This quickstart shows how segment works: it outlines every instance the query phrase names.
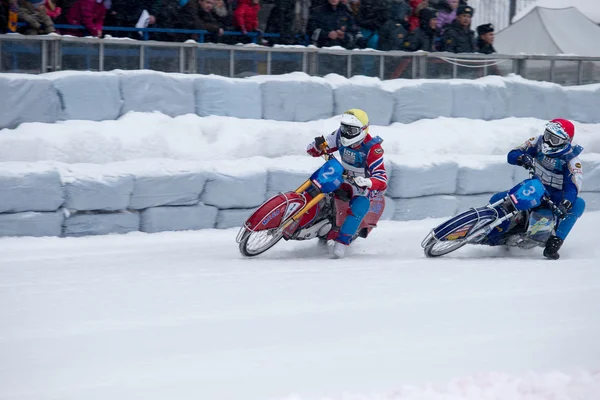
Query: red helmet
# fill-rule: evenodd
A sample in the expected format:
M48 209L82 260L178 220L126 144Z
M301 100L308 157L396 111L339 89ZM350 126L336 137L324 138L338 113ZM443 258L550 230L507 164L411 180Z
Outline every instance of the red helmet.
M559 118L553 120L549 122L551 122L560 124L564 130L568 135L569 136L571 141L573 140L575 132L575 128L572 122L568 120Z
M541 150L544 155L552 157L560 156L570 150L572 140L574 136L574 126L570 121L563 119L554 119L547 123L545 129L543 136L543 141Z

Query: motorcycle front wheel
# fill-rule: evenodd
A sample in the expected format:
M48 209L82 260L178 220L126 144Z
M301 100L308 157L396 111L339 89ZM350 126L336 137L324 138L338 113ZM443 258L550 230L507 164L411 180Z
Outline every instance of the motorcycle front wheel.
M249 257L255 256L263 253L275 245L283 236L283 232L278 228L273 228L273 229L254 231L245 231L239 243L239 248L242 255Z
M445 255L450 253L458 249L467 244L466 239L462 239L441 241L432 236L428 240L424 245L424 252L427 257L437 257Z

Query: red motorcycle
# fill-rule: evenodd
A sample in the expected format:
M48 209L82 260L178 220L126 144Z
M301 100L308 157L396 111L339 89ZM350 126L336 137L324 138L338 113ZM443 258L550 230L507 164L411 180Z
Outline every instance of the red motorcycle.
M270 198L264 203L246 220L236 238L241 253L248 257L259 255L272 247L280 240L307 240L317 238L325 240L335 239L338 232L349 212L349 202L351 198L353 179L348 176L341 163L332 155L326 153L324 157L327 161L316 171L297 190L278 194ZM366 238L379 220L385 208L385 199L383 194L370 199L370 208L363 219L355 236ZM326 142L322 149L327 150Z

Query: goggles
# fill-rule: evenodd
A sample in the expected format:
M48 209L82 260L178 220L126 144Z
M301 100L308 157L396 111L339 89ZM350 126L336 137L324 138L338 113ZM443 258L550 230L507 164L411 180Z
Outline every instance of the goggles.
M561 127L556 124L547 124L543 137L543 141L547 144L552 147L557 147L565 145L569 143L570 139L568 135Z
M349 138L347 139L353 138L357 136L361 133L362 129L363 128L349 125L341 124L340 129L341 135L345 138Z

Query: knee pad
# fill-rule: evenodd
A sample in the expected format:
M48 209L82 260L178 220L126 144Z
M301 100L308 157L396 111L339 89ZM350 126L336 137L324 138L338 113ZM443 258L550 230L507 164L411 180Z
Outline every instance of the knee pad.
M365 196L356 196L350 200L350 209L352 214L356 217L361 218L365 216L368 211L370 207L370 200Z

